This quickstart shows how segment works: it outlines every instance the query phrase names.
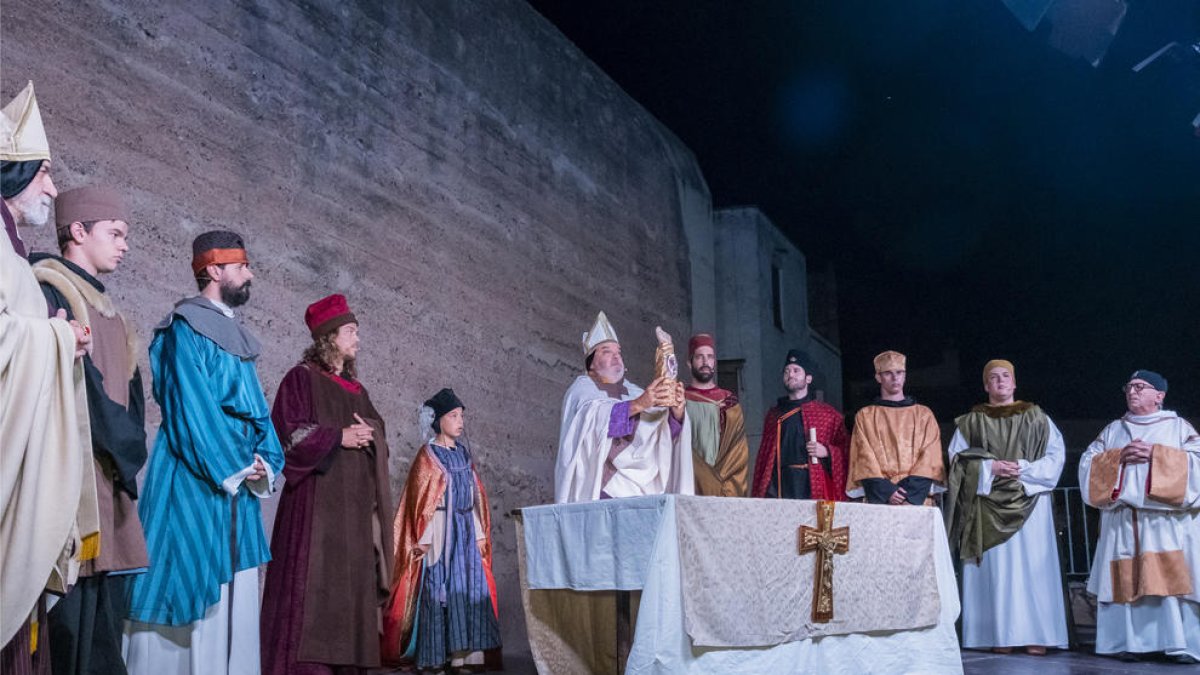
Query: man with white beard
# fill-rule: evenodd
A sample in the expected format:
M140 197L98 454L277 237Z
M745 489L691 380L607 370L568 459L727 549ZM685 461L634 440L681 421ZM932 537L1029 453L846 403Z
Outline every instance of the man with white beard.
M97 556L100 544L85 386L79 360L90 343L90 335L75 322L67 323L64 312L49 318L47 304L27 259L27 251L16 226L45 226L57 191L49 173L50 151L31 82L0 113L0 207L6 234L0 238L0 449L0 610L0 671L18 673L49 672L47 629L45 588L62 594L74 582L81 562Z
M694 494L694 483L690 429L685 422L685 398L682 384L657 379L644 391L626 379L620 344L604 313L600 311L591 330L581 336L587 374L578 376L564 396L555 486L557 503L669 493Z

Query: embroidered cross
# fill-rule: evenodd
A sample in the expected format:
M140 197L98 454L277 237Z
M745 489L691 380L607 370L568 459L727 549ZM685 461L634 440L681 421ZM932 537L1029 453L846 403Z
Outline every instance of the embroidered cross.
M847 553L849 549L849 527L832 528L835 505L834 501L820 501L817 505L817 528L805 526L800 527L799 554L816 553L812 615L812 621L825 624L833 619L833 555Z

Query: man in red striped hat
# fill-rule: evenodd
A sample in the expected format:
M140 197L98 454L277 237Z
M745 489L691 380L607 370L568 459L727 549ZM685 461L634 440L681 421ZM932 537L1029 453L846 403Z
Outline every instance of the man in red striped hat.
M717 361L714 337L706 332L692 336L688 346L692 383L685 390L687 413L692 432L693 463L697 495L718 496L746 496L749 460L747 443L744 430L744 415L736 393L717 387L716 376Z

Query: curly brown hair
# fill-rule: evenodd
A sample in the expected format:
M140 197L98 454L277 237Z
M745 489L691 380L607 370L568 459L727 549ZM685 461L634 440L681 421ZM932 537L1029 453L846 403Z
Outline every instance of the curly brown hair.
M315 363L328 372L333 372L333 365L339 354L339 350L334 341L337 331L333 331L320 336L305 350L302 357L303 361ZM335 374L352 380L356 379L355 359L346 357L343 361L343 371Z

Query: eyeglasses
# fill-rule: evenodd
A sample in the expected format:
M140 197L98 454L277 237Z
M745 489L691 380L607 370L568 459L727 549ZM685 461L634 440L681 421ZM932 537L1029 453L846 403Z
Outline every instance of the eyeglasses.
M1141 393L1144 389L1156 390L1153 386L1147 383L1139 382L1131 382L1133 383L1128 383L1122 386L1122 391L1128 394L1131 390L1137 393Z

